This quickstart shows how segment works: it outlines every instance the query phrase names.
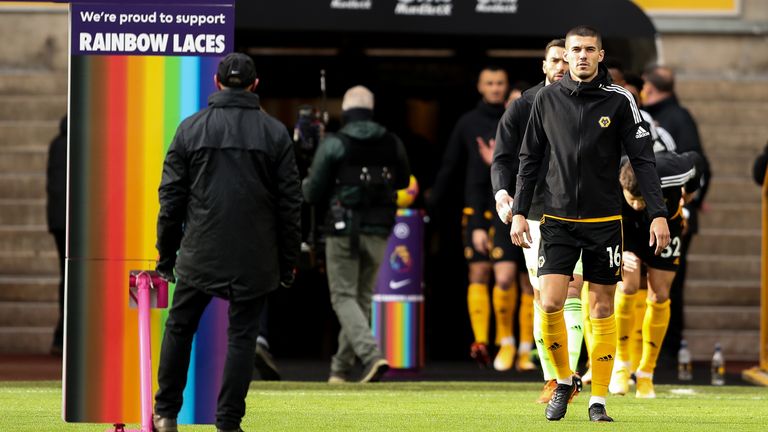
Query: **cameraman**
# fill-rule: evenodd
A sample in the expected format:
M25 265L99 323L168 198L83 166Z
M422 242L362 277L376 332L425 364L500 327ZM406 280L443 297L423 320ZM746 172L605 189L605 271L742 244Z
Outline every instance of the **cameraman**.
M404 146L398 137L373 120L374 95L365 87L356 86L346 91L342 104L342 121L344 125L338 134L323 139L312 164L309 177L303 183L304 196L309 203L329 206L326 218L326 263L332 305L341 325L338 350L332 360L329 383L347 382L356 357L362 361L364 369L360 382L378 381L389 367L373 337L370 325L371 301L377 273L386 249L387 239L395 220L395 191L409 184L410 170Z

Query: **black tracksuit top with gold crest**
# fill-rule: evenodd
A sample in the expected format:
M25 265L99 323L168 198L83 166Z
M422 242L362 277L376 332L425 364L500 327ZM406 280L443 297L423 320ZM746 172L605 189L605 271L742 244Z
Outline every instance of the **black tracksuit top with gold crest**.
M623 197L618 178L623 147L634 169L651 218L667 216L656 169L650 134L630 93L621 87L611 83L607 70L601 63L596 77L591 82L576 82L568 74L561 80L538 91L520 151L520 162L513 212L527 217L537 181L537 175L540 168L548 170L543 192L545 214L576 220L610 217L620 215ZM549 167L541 167L545 151L549 151Z

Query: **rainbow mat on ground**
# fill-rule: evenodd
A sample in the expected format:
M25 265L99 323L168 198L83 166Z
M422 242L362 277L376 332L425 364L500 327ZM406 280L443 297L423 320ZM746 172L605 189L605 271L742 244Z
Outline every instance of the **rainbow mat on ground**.
M67 298L63 419L69 422L134 423L140 421L138 326L137 311L128 307L128 275L131 270L154 269L157 214L159 210L158 193L164 155L181 120L207 105L207 98L214 90L212 79L219 60L215 57L191 57L73 56L71 60L68 241L67 258ZM208 307L195 338L184 405L179 417L180 423L213 423L226 346L227 302L216 300ZM167 310L152 310L152 356L155 382L161 340Z

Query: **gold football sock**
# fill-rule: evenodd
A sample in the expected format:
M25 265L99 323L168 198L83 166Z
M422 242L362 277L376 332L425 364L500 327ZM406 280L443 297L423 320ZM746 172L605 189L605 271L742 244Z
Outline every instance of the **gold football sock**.
M588 355L591 353L592 333L590 316L589 297L589 282L584 282L582 289L581 295L582 307L582 325L584 342L586 346Z
M616 318L612 315L606 318L591 318L592 324L592 337L593 337L591 354L592 364L592 396L606 397L613 367L617 341L616 336Z
M561 308L561 310L551 313L544 312L543 309L540 313L542 324L542 336L545 348L549 355L552 363L556 371L556 378L561 379L569 379L573 373L570 368L567 343L567 334L564 317L564 312Z
M541 328L541 316L542 312L538 304L534 303L534 308L535 310L533 319L534 321L533 325L534 339L542 368L544 380L547 381L557 378L555 369L551 361L551 357L548 351L544 345Z
M487 344L488 340L490 313L490 298L487 285L479 283L471 283L468 288L467 300L469 313L471 324L475 339L475 342Z
M646 311L646 307L647 289L641 289L636 293L634 311L634 320L632 333L630 335L630 344L629 342L631 369L632 372L637 371L641 360L643 348L643 339L642 330L644 318Z
M564 318L567 331L569 358L569 364L572 371L577 371L578 361L581 353L583 337L583 322L581 298L569 298L565 300L564 311Z
M638 370L644 372L653 374L659 354L660 349L668 327L670 318L670 301L669 299L662 303L657 303L647 300L647 307L642 329L643 339L643 353Z
M517 286L513 285L508 289L505 290L496 285L493 289L493 306L496 324L496 344L498 345L514 343L514 315L517 304Z
M534 298L532 294L523 293L521 296L519 315L519 339L521 345L526 344L526 346L533 344L533 325L534 303Z
M616 357L619 362L628 362L631 360L630 351L630 339L634 328L635 312L635 304L637 293L633 294L626 294L617 288L615 298L615 310L617 338L617 344Z

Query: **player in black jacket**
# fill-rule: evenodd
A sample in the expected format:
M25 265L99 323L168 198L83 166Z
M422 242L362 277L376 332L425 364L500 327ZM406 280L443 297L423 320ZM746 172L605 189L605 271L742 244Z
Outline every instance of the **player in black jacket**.
M624 224L624 248L623 281L621 288L621 297L630 299L626 303L632 305L640 287L642 264L646 264L648 285L647 306L642 325L642 357L636 374L637 380L636 398L655 398L652 379L657 359L670 320L670 288L680 263L680 253L683 227L682 222L682 201L689 201L698 189L704 164L700 155L692 151L681 154L666 151L656 153L656 166L667 208L671 239L669 246L658 255L644 242L651 221L645 211L645 202L640 193L635 173L627 160L623 165L620 174L620 183L623 189L624 199L622 213ZM611 393L624 394L628 392L629 368L629 359L618 356L610 387ZM617 332L619 338L628 337L634 326L634 313L631 306L627 314L618 313ZM620 311L622 302L618 302Z
M568 65L563 57L565 50L565 39L556 39L549 42L545 48L542 69L545 75L545 80L523 93L522 97L514 101L507 109L499 124L491 172L491 177L499 220L509 225L512 217L511 211L512 199L508 191L514 192L519 162L518 156L532 106L537 93L544 87L562 79L568 69ZM557 385L555 371L541 338L541 324L538 313L533 313L533 309L540 310L538 278L536 276L538 265L539 220L542 215L543 187L537 187L528 216L528 221L533 239L533 247L523 250L531 288L529 292L521 277L520 328L520 348L518 354L518 365L524 358L523 319L529 309L533 315L532 331L541 363L545 382L544 389L536 402L547 403ZM580 261L578 261L569 287L564 316L569 340L569 362L574 371L580 357L583 334L583 324L580 294L583 281ZM542 170L537 185L543 183L547 172ZM509 238L509 227L502 233Z
M463 115L458 121L452 133L441 170L438 174L430 199L433 203L442 201L449 192L448 188L451 180L464 164L466 169L464 193L465 205L462 223L464 242L464 255L469 264L469 285L467 291L467 300L470 319L475 339L470 348L470 355L483 366L490 366L490 357L488 351L491 302L488 286L492 267L494 272L495 285L492 291L492 302L496 325L496 342L501 346L493 363L495 369L502 371L510 369L515 358L516 341L514 337L513 319L518 296L517 275L518 263L523 261L522 250L512 244L508 235L502 235L506 230L500 222L493 221L491 184L489 170L494 135L499 121L504 111L504 102L508 86L507 73L500 69L487 67L481 71L478 81L478 90L483 97L476 108Z
M566 59L569 64L569 73L562 80L541 90L535 100L520 155L520 167L514 202L511 235L514 244L529 248L530 232L526 219L544 154L548 147L550 158L544 188L544 213L541 224L541 242L538 259L542 313L542 335L557 371L558 385L546 409L547 420L559 420L565 416L568 400L580 385L568 363L567 337L563 317L563 307L575 263L582 256L585 281L590 282L590 313L593 337L589 353L593 363L592 395L589 405L589 416L591 421L613 421L604 410L616 346L616 331L613 307L615 285L621 278L621 189L617 180L622 146L633 165L651 219L650 242L656 246L655 253L660 253L669 244L669 232L649 132L642 126L642 119L631 95L622 87L612 85L605 66L599 67L604 55L599 31L586 26L578 26L566 35Z

